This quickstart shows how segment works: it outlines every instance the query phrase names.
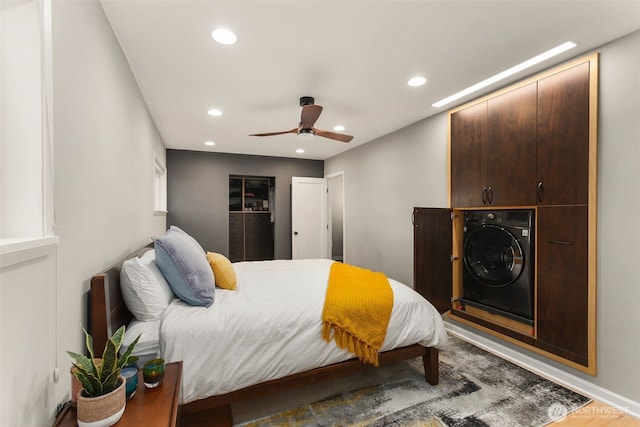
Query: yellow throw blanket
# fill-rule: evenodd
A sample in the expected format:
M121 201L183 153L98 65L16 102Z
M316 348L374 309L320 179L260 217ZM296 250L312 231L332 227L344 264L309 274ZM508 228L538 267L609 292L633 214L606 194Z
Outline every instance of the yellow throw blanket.
M323 312L323 320L322 336L325 341L330 342L333 334L333 338L338 346L355 354L361 361L378 366L378 353L384 341L393 305L393 293L385 274L337 262L333 262L331 269Z

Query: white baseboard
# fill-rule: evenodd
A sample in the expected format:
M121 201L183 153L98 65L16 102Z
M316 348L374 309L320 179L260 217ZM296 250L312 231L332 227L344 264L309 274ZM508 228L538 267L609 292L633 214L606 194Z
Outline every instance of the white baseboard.
M633 417L640 418L640 403L632 400L550 365L487 338L450 322L445 320L445 326L449 333L473 344L489 352L561 385L625 412Z

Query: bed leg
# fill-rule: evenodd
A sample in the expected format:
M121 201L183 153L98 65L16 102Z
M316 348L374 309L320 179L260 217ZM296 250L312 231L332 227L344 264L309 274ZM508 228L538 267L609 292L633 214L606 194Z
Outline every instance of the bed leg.
M428 383L432 385L438 385L439 381L439 351L436 349L431 347L427 347L423 356L423 362L425 374L425 378Z

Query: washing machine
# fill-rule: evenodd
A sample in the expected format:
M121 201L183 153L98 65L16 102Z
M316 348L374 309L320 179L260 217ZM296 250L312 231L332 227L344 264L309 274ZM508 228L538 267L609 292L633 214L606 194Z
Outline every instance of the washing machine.
M518 210L485 210L464 212L464 239L463 296L459 301L464 305L469 305L532 325L533 321L534 301L534 211L530 209Z

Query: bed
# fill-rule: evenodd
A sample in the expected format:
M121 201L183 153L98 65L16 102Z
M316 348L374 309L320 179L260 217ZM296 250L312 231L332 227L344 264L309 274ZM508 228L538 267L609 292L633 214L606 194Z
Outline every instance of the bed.
M89 302L89 328L98 352L103 351L99 348L120 325L128 325L128 332L139 333L141 326L157 325L158 352L167 362L183 360L182 416L214 420L217 425L232 425L231 403L374 368L354 358L348 351L340 349L333 343L326 343L320 337L320 324L317 305L298 300L299 296L290 295L298 289L312 300L322 299L322 282L326 282L330 260L288 260L233 263L237 276L238 290L216 289L216 297L212 307L193 307L176 297L171 301L158 322L147 322L135 318L125 304L121 287L121 271L125 262L147 258L154 252L150 245L129 255L105 271L92 277ZM438 385L438 351L446 344L446 334L438 313L429 303L407 286L389 278L395 298L387 335L379 356L380 366L422 356L426 382ZM297 310L285 324L270 315L296 305ZM407 298L414 305L406 313L396 308L397 302ZM209 333L196 325L209 324ZM318 316L317 325L308 325ZM240 350L231 350L236 342Z

